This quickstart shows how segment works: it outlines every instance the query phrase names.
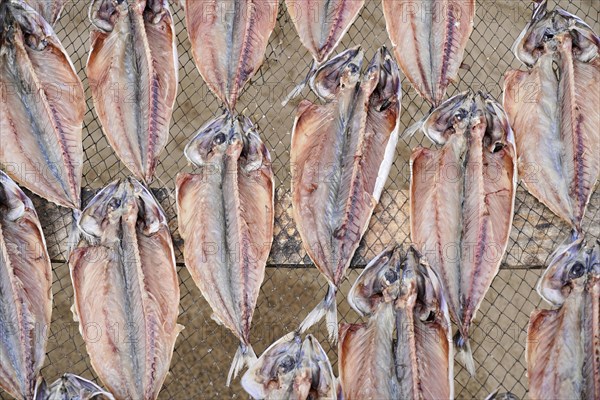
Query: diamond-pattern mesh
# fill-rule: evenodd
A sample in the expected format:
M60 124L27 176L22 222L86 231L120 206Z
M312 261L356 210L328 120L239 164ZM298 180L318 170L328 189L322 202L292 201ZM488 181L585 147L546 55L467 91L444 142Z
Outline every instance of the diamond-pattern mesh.
M326 285L303 250L289 212L289 153L291 130L298 98L283 108L279 103L307 73L312 63L311 55L301 45L282 2L278 22L268 45L264 64L242 93L237 109L255 122L271 153L276 181L277 199L274 247L254 318L252 340L257 354L284 334L294 329L325 293ZM456 363L456 398L482 398L497 387L523 398L528 394L524 354L529 313L542 303L534 288L550 253L568 234L568 227L519 187L515 209L514 225L503 266L486 297L473 327L472 343L477 370L473 379ZM181 312L179 323L186 327L177 340L170 373L160 394L161 399L194 399L247 398L237 380L229 389L223 384L237 345L235 337L210 319L211 311L181 262L181 254L178 249L179 273L181 284ZM173 1L172 9L176 25L179 60L179 89L171 127L171 138L162 156L152 188L169 216L175 244L180 247L173 197L176 174L189 169L182 149L200 126L222 112L220 104L201 79L192 60L182 9ZM531 15L527 0L478 0L475 28L468 45L459 84L449 87L448 97L469 87L490 92L497 99L501 98L502 76L507 69L521 67L509 49ZM54 309L46 362L42 373L50 382L66 371L92 378L96 378L70 310L73 298L66 258L66 242L71 222L70 211L47 212L44 229L54 268ZM93 192L114 179L128 174L102 134L92 103L85 72L89 43L88 1L69 1L55 29L72 60L86 88L87 108L84 126L84 205ZM396 158L379 205L338 297L340 322L355 322L360 319L350 308L344 298L365 263L393 241L408 243L408 161L411 149L418 145L431 146L420 133L408 141L399 143ZM337 50L361 44L369 60L381 45L389 45L380 1L367 0L365 7ZM410 126L428 112L429 107L403 79L402 128ZM600 3L594 0L562 1L558 5L584 19L598 32ZM595 191L583 226L591 237L600 237L599 192ZM337 363L336 349L326 341L325 326L321 324L313 329L336 367ZM48 208L44 201L32 195L38 210ZM314 98L306 89L302 96ZM0 391L1 400L8 397Z

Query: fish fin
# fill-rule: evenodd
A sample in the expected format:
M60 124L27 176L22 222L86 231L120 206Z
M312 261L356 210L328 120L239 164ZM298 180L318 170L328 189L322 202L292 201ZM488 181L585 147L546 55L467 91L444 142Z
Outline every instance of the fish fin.
M300 333L304 333L311 327L320 321L324 316L326 319L327 328L329 335L330 342L337 343L338 333L337 307L336 300L336 295L337 289L334 285L330 283L328 291L325 297L308 315L301 324L299 328Z
M223 322L222 321L218 316L217 314L213 313L211 315L211 319L216 323L221 326L223 326Z
M35 387L34 395L33 400L41 400L45 399L48 388L46 383L43 377L39 376L37 380Z
M231 387L230 386L232 379L236 378L238 374L246 365L249 367L257 361L257 357L251 346L240 343L240 344L236 352L229 371L226 384L227 387Z
M75 303L73 303L70 308L73 317L73 321L76 322L80 322L77 310L75 306Z
M460 364L464 366L467 370L471 376L475 376L475 366L469 339L468 337L464 337L459 330L454 337L454 343L456 347L456 357Z
M402 140L406 140L411 138L418 130L422 129L423 126L426 120L429 116L429 114L426 115L419 120L410 126L401 134L400 139Z
M80 239L80 231L78 226L79 220L81 216L81 211L77 209L73 209L72 214L72 221L69 234L67 241L67 254L69 254L76 248L78 243Z
M302 82L295 86L292 90L284 99L281 103L281 106L285 107L289 102L291 100L299 96L317 70L317 64L314 60L310 70Z

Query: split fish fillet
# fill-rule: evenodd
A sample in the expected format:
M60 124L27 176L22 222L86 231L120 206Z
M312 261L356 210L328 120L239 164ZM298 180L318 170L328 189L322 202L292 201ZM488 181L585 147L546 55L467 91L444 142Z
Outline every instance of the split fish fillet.
M505 114L498 103L482 93L465 92L451 98L434 110L425 123L423 130L432 141L444 146L438 149L416 148L411 156L411 183L410 192L411 238L430 263L442 282L450 313L459 330L457 337L457 354L471 373L475 374L468 336L471 323L485 295L498 271L507 246L512 222L516 185L516 160L513 134Z
M55 25L59 18L65 6L65 0L26 0L29 6L37 12L41 16L51 25Z
M95 109L107 139L119 158L139 181L150 183L153 179L160 154L168 142L170 123L178 86L178 63L173 19L166 0L92 0L90 7L90 18L94 28L91 33L91 47L87 63L87 72Z
M596 182L600 174L600 159L598 155L600 147L600 56L588 62L583 62L574 57L572 35L563 33L552 40L554 48L539 56L533 68L528 71L513 70L506 73L503 103L515 133L520 176L527 190L574 229L580 231L583 218Z
M286 335L268 347L260 357L242 377L242 386L254 399L277 400L285 399L296 400L336 400L336 380L329 360L325 352L317 340L311 335L307 335L303 342L297 332Z
M220 117L207 123L187 146L185 152L188 159L198 168L198 172L193 174L182 173L177 176L176 193L179 229L184 242L184 259L191 276L212 309L214 319L232 331L240 341L227 381L228 385L241 369L255 360L249 337L251 323L273 238L274 208L274 181L269 153L249 119L231 116L228 112Z
M393 160L397 141L400 113L400 82L398 69L393 59L386 49L382 48L374 57L362 79L360 72L363 53L354 49L355 55L340 66L337 94L334 99L324 104L314 104L306 100L300 103L293 129L291 148L293 215L305 249L316 266L329 282L329 289L325 299L310 313L302 324L301 330L305 331L326 315L330 339L337 340L337 315L335 295L368 224L369 220L381 194ZM346 57L344 52L339 57Z
M94 383L88 380L73 374L65 374L49 386L46 383L42 378L39 379L33 400L114 400L114 397L109 393L105 391Z
M537 399L563 398L568 399L600 399L600 242L596 242L594 249L586 249L583 241L580 236L570 244L559 249L541 279L537 289L540 295L559 308L551 310L535 310L531 315L528 330L526 354L527 358L530 398Z
M269 38L276 24L278 11L278 0L235 0L219 1L215 0L201 1L190 0L186 2L186 24L191 44L192 52L196 66L210 89L226 106L229 111L233 112L240 93L247 82L251 79L261 66Z
M419 95L424 98L434 107L439 106L443 100L449 83L457 81L459 68L462 62L466 46L474 26L475 0L383 0L383 8L388 34L394 47L394 53L401 69Z
M44 362L52 308L52 271L45 241L38 217L31 201L9 177L0 170L0 387L18 400L28 400L33 397L35 385Z
M311 54L313 58L313 65L304 81L291 92L284 103L299 94L308 81L314 90L314 80L315 74L319 67L327 61L350 27L355 21L365 2L364 0L286 0L286 6L289 14L303 45ZM315 90L316 95L320 93Z
M113 182L100 191L83 211L78 224L84 238L68 258L74 293L74 315L77 320L94 370L116 399L156 399L168 371L176 338L183 327L176 323L180 296L173 246L165 215L151 193L132 177L126 180Z
M66 52L49 24L25 3L19 0L11 0L0 3L0 23L3 27L0 36L0 117L0 162L9 176L31 191L58 205L79 210L83 159L82 128L85 106L83 87Z
M368 323L346 325L341 328L339 348L340 358L340 378L344 399L453 399L453 348L449 313L439 280L424 258L411 246L405 256L399 247L395 246L384 251L368 265L352 287L349 298L356 311L370 316Z

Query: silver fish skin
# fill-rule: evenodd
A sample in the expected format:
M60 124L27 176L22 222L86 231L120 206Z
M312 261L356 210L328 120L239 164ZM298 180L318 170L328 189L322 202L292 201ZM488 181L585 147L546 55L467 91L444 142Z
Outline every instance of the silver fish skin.
M207 123L186 147L185 154L189 161L197 167L197 172L178 174L176 185L176 196L179 227L184 243L184 260L192 278L211 307L214 319L235 334L240 342L227 379L227 385L246 364L252 364L256 358L250 343L250 327L273 238L274 210L274 184L270 156L251 121L244 117L235 117L227 112L220 117Z
M0 105L0 162L9 176L34 193L60 206L76 209L80 209L80 198L83 160L82 127L85 109L85 101L83 87L70 59L50 25L22 0L11 0L0 3L0 85L4 88Z
M340 283L366 229L375 206L379 199L393 160L398 136L401 97L399 71L390 53L383 47L375 56L361 78L362 51L357 51L351 59L347 59L347 52L340 55L345 61L339 65L344 69L335 74L340 83L335 98L324 104L316 104L306 101L300 103L293 128L291 149L293 214L305 249L316 266L329 282L329 289L325 299L307 316L300 328L303 332L325 316L327 320L330 339L335 341L337 337L337 317L335 294Z
M66 0L26 0L29 6L33 9L51 25L54 26L58 20L65 6Z
M401 69L419 95L424 98L435 108L443 102L448 85L458 80L458 73L468 41L474 26L475 0L423 0L409 1L383 0L383 8L387 31L393 46L395 56Z
M305 79L291 91L281 105L285 105L290 100L300 94L307 82L318 97L322 94L315 82L315 74L327 61L359 14L364 4L365 0L335 0L331 1L319 0L286 0L285 4L288 12L304 47L310 52L313 58L313 64Z
M412 245L404 255L399 246L392 246L375 258L357 279L349 294L350 304L354 307L359 304L358 311L371 316L366 324L344 326L340 335L340 379L345 398L364 399L390 398L453 399L453 350L450 318L439 280L420 253ZM394 333L397 338L395 347L392 340Z
M336 400L336 380L330 363L325 352L317 340L311 335L307 335L303 342L298 332L293 332L284 336L268 347L258 359L242 377L242 385L248 394L256 399L275 400L285 399L296 400L326 400Z
M160 155L168 141L170 124L178 86L178 63L174 24L167 0L91 0L89 14L93 27L91 34L91 46L86 68L92 94L94 106L106 138L119 158L138 180L149 184L153 179Z
M277 21L278 1L274 0L192 1L187 2L185 9L186 24L191 44L192 53L196 66L210 89L226 106L229 111L233 112L240 94L246 84L258 70L263 62L268 41Z
M44 237L36 212L31 201L25 194L7 175L0 171L0 387L15 398L20 400L31 399L34 393L35 384L44 362L52 308L52 271Z
M67 373L48 386L43 378L39 378L37 383L33 400L114 400L113 396L91 381L73 374Z
M545 43L546 53L539 55L532 69L527 71L511 70L505 76L503 103L515 133L520 177L528 191L574 229L579 231L594 187L600 175L600 160L596 155L600 142L600 56L586 62L580 61L575 57L573 36L568 33L562 33Z
M535 65L540 56L547 53L547 41L552 42L555 37L565 34L570 36L574 44L572 50L574 58L582 62L588 62L596 56L600 47L600 39L588 24L578 17L560 8L551 11L547 11L547 0L535 3L532 17L520 34L513 46L512 50L516 57L524 64L530 67Z
M182 328L177 322L180 294L173 246L165 215L151 193L133 177L107 185L97 194L83 211L78 223L84 238L68 258L74 293L74 315L77 320L93 367L99 377L116 399L156 399L169 369L176 339ZM101 335L89 330L95 326Z
M595 399L600 397L600 242L596 242L591 248L587 248L584 240L579 236L575 236L571 242L560 247L539 282L538 290L542 296L561 308L551 310L537 309L531 315L528 329L526 350L530 395L532 399L567 398Z
M411 157L411 185L410 189L411 237L416 246L425 256L441 281L451 316L460 329L456 339L458 357L474 375L474 367L468 338L470 325L485 295L498 271L507 246L512 222L517 181L516 164L516 154L513 133L504 110L496 101L482 93L465 92L449 99L431 113L424 125L423 130L432 141L443 146L438 149L416 148Z

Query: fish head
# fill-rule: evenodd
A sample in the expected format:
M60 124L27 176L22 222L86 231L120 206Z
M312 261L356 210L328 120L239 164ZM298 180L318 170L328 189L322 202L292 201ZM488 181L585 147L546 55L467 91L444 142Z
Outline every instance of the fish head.
M579 17L562 9L558 8L553 12L553 27L556 35L567 31L572 40L572 51L574 57L583 62L587 62L594 58L598 53L600 46L600 39L590 26Z
M415 312L421 320L426 321L431 320L436 315L441 312L447 312L446 303L444 298L440 280L435 272L428 263L426 257L421 254L412 244L407 251L407 261L411 259L411 265L409 268L413 268L416 278L416 287L417 299L415 307Z
M14 23L22 33L25 44L30 48L38 51L42 51L48 46L48 42L53 34L52 28L38 13L22 0L10 0L6 12L6 23L12 25L9 35L13 36L18 33L14 31Z
M129 180L115 180L98 192L82 212L78 222L79 229L84 233L86 238L92 242L107 240L109 242L119 241L118 232L121 220L137 215L137 203L135 200L133 187Z
M371 94L369 99L370 107L380 112L384 111L392 107L397 111L400 107L401 87L398 65L390 52L383 46L374 56L365 73L364 81L366 87L372 87Z
M157 232L162 228L167 226L167 219L161 207L152 194L148 189L133 177L129 177L128 179L133 191L133 195L136 200L138 213L137 224L139 230L148 236Z
M458 132L462 132L469 128L472 122L471 120L473 112L475 96L471 91L467 91L452 97L433 110L424 123L422 129L426 136L435 143L439 145L445 144L450 136Z
M282 395L288 392L294 382L295 376L301 362L301 352L303 343L300 337L297 333L293 332L284 336L268 347L258 359L246 372L243 376L241 383L244 389L254 398L260 399L269 396L272 398L279 398L278 393Z
M512 50L518 60L529 66L534 65L537 60L545 51L545 42L554 36L555 32L552 19L553 13L547 11L547 0L544 0L534 5L532 17L520 34L513 46Z
M352 86L356 85L360 80L361 70L364 54L359 45L344 51L321 66L312 77L310 81L310 85L313 90L321 99L329 101L334 99L341 88Z
M52 385L48 386L42 377L39 378L36 384L35 392L33 400L61 400L68 399L91 400L114 400L113 395L105 391L94 383L88 380L73 374L65 374L55 381Z
M107 33L113 31L118 19L128 14L129 10L128 0L92 0L88 12L88 17L91 23L99 30Z
M168 0L140 0L145 3L144 16L144 20L153 24L158 24L162 20L163 16L169 14L168 4Z
M585 245L583 237L575 234L564 244L560 246L553 254L550 262L537 285L537 290L541 297L554 306L561 306L575 287L584 285L589 267L589 253L585 249Z
M255 126L250 119L244 116L245 117L240 117L243 134L243 148L240 159L241 165L244 170L250 172L258 169L265 164L270 164L271 160L269 152L267 148L262 141Z
M514 144L514 135L507 115L502 106L490 95L479 91L478 95L481 100L481 106L485 116L486 122L486 127L483 145L489 152L494 153L498 152L506 146L510 144Z
M385 250L373 259L357 279L351 289L348 295L348 301L354 310L363 315L369 315L374 313L377 309L380 303L386 303L395 301L399 293L401 273L400 267L404 259L400 245L395 245Z
M9 221L15 221L23 216L26 208L34 209L31 201L14 181L7 175L4 172L0 171L0 211L3 218Z
M297 376L295 382L295 388L301 388L299 398L313 398L317 399L324 398L333 398L336 390L336 384L331 365L326 353L320 344L310 333L304 340L302 345L301 352L300 372Z
M228 148L232 145L240 147L240 152L243 145L243 131L239 121L227 112L220 116L210 121L203 126L187 145L184 150L184 154L190 162L197 166L203 166L218 163L227 154L233 150Z

